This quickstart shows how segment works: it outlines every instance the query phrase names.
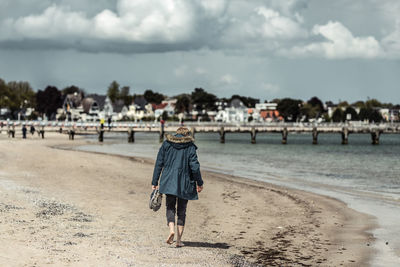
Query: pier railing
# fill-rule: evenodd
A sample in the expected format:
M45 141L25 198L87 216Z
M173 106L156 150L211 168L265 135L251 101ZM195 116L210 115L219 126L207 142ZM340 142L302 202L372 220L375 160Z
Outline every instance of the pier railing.
M372 123L356 122L334 123L310 123L296 122L292 123L284 122L258 122L236 123L206 122L185 122L184 125L190 129L193 136L197 133L219 133L221 143L225 143L225 135L228 133L250 133L251 143L256 143L256 137L258 133L278 133L282 134L282 143L286 145L289 133L311 133L313 145L318 143L318 135L322 133L337 133L342 135L342 144L347 144L349 135L355 133L362 133L371 135L372 144L379 144L379 139L381 134L400 134L400 123ZM162 125L158 122L113 122L110 124L101 124L98 122L68 122L46 121L0 121L1 129L6 129L9 135L14 135L16 127L21 127L25 124L27 128L33 125L39 132L44 139L44 132L52 132L67 133L70 139L74 139L74 134L98 134L100 143L103 141L105 132L124 133L128 133L128 142L134 142L134 136L135 132L157 132L160 136L160 141L164 140L164 134L167 132L174 132L183 124L176 122L168 122Z

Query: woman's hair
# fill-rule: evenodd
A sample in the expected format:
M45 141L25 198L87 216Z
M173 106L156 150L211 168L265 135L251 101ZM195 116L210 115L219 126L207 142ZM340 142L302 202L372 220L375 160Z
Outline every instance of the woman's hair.
M185 127L179 127L176 132L176 134L179 134L184 136L188 136L190 133L189 129Z

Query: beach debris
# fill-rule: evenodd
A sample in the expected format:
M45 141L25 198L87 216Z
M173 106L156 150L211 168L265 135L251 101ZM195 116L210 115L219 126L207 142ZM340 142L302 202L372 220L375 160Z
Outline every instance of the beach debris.
M26 189L25 189L21 191L24 193L29 194L37 194L40 192L36 190Z
M248 261L242 256L236 255L232 255L234 256L230 257L229 262L232 266L237 267L259 267L264 266L256 263L253 263Z
M76 212L74 217L71 218L70 221L81 222L92 222L93 220L93 216L86 214L82 212Z
M72 206L64 204L59 203L55 201L42 201L39 205L39 206L42 210L37 213L36 212L36 217L48 219L52 216L54 216L63 215L66 211L74 209L72 207Z
M15 206L15 205L0 203L0 212L7 212L11 210L20 210L25 208Z
M77 243L69 241L64 244L65 246L68 245L77 245Z
M80 237L81 238L86 237L90 237L90 235L85 234L81 232L77 232L79 233L74 234L74 237Z

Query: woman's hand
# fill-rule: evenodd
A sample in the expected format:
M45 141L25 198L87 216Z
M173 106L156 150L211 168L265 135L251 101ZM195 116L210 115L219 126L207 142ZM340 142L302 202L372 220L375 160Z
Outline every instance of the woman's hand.
M197 192L199 193L203 190L203 186L197 186Z
M158 189L158 186L156 186L152 185L152 190Z

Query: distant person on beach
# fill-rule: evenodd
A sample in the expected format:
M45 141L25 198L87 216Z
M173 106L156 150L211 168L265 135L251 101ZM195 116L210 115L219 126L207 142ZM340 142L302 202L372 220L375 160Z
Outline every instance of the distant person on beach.
M160 122L161 126L163 132L164 130L165 121L162 119L160 119Z
M108 117L108 124L109 132L111 129L111 125L112 121L111 117Z
M22 133L23 139L26 139L27 129L25 123L22 128Z
M33 124L32 124L30 128L30 131L31 135L34 135L35 131L35 128Z
M11 127L11 129L10 133L12 138L15 138L15 124L13 123Z
M177 232L176 247L181 247L184 245L181 240L184 229L186 215L186 211L188 200L194 200L198 199L198 195L203 189L203 182L200 170L200 165L197 158L196 148L193 137L189 133L189 129L185 127L179 127L174 135L166 134L166 138L159 150L153 173L152 186L153 190L159 188L159 192L166 195L166 211L167 223L170 230L170 233L166 241L169 245L173 243L175 232L175 214L177 214Z

